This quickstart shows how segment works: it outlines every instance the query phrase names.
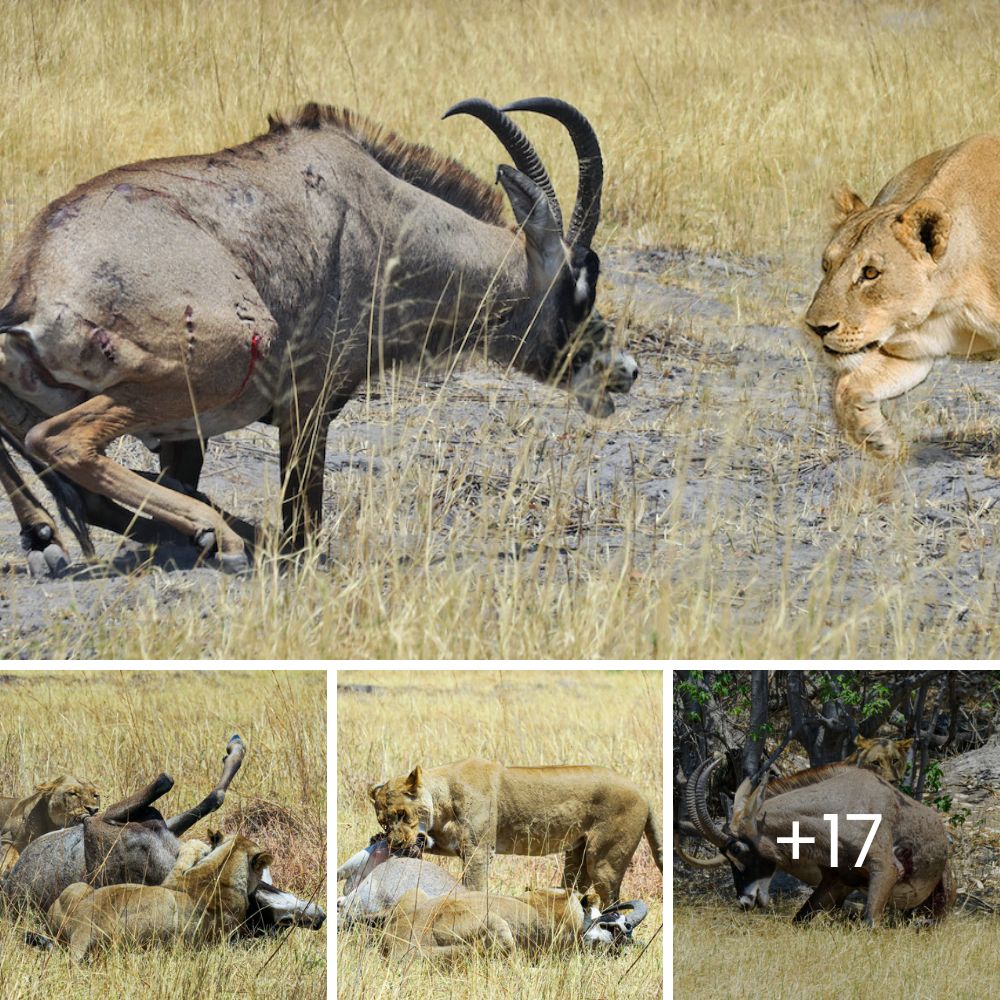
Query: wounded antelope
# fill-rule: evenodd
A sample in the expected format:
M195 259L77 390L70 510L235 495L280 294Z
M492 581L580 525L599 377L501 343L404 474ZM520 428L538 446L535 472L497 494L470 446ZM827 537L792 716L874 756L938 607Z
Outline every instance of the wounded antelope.
M591 246L599 219L603 171L598 137L580 111L557 99L536 97L499 109L481 99L462 101L445 114L470 114L482 120L504 145L515 166L501 165L496 176L513 209L516 227L505 224L501 196L454 161L406 141L351 112L310 104L288 121L272 120L267 134L217 153L146 161L121 167L82 184L41 211L15 246L0 280L0 423L5 437L39 467L85 551L92 550L87 522L127 533L141 514L185 537L231 572L247 568L244 541L219 510L194 495L206 438L262 420L279 427L285 544L302 549L320 524L325 445L329 424L363 382L406 360L448 360L476 350L543 381L568 387L587 411L604 417L614 409L607 392L628 392L639 369L631 356L612 347L610 329L594 308L599 261ZM554 117L567 128L580 161L577 199L566 231L548 172L528 140L506 112L523 109ZM0 443L0 481L13 503L33 573L59 573L69 561L54 521L27 488ZM160 452L164 481L147 479L105 455L106 446L127 433Z

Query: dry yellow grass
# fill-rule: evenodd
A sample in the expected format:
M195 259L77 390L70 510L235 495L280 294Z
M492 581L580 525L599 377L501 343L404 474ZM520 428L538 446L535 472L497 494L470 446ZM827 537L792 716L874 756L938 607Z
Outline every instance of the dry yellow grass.
M355 107L412 137L459 156L482 176L492 176L497 150L476 130L438 121L441 112L460 97L479 94L498 100L536 93L555 93L579 104L598 126L608 161L604 237L767 253L813 246L828 185L846 179L870 195L891 172L924 151L994 127L991 74L999 27L991 3L893 5L813 2L778 6L753 0L692 5L680 2L556 2L514 8L478 3L457 19L452 4L434 0L408 6L372 1L343 9L287 0L245 3L149 2L123 7L108 0L83 4L71 0L55 5L13 4L0 29L0 83L8 97L0 113L0 191L7 202L5 241L44 203L100 170L139 157L209 150L256 134L268 113L312 98ZM562 191L571 190L575 164L558 126L532 122Z
M276 884L326 906L326 674L322 672L35 672L6 673L0 679L0 794L27 794L35 783L68 771L96 783L108 805L164 769L176 780L173 790L156 804L167 816L199 801L218 780L226 740L237 731L247 743L247 755L219 813L193 827L192 836L204 836L207 828L238 829L276 853L272 871ZM11 919L8 914L0 920L0 999L5 1000L147 996L165 1000L242 997L317 1000L326 996L326 932L295 931L279 946L279 939L198 949L170 948L139 952L119 951L97 958L92 966L76 968L62 951L46 953L29 948L21 939L23 929L41 930L40 918ZM276 818L261 826L265 813Z
M645 790L662 814L662 673L658 672L568 671L338 671L337 734L338 745L337 854L341 862L365 845L377 826L367 791L370 784L406 772L418 763L432 767L475 754L510 764L600 763L627 775ZM389 965L377 949L377 942L360 931L338 932L338 995L346 1000L404 998L463 1000L483 997L556 999L565 997L652 998L662 996L662 935L652 937L663 920L663 879L643 841L624 879L623 896L644 899L650 910L636 937L650 946L638 961L638 947L617 958L579 954L543 956L538 963L473 955L449 969L422 960ZM501 892L518 892L527 885L558 885L562 863L559 857L532 858L497 856L490 887ZM436 858L458 876L457 861ZM372 685L370 693L345 686Z
M1000 935L996 920L956 917L929 931L902 926L870 932L864 926L824 917L805 927L790 925L793 908L767 914L742 914L734 907L712 905L675 907L673 937L673 996L679 1000L745 1000L766 995L770 1000L873 1000L880 998L987 1000L1000 996L1000 989L987 970L994 967Z
M66 1L56 4L12 4L0 25L0 254L42 205L98 171L140 157L210 150L262 131L267 113L313 99L354 106L407 136L459 157L481 177L492 177L500 153L494 140L473 123L438 119L459 98L480 94L497 101L548 92L577 103L595 123L605 151L607 180L598 248L659 244L725 252L713 281L658 264L654 280L729 311L689 311L602 291L601 305L633 336L644 376L618 416L597 426L542 390L461 375L437 392L387 378L336 422L334 448L360 462L331 474L327 495L329 564L281 580L267 559L246 587L149 578L105 591L92 583L54 604L35 633L0 622L0 652L55 656L808 656L996 656L997 568L981 482L940 515L902 469L847 459L827 404L829 376L805 352L794 329L817 275L831 186L847 180L869 199L892 173L923 152L998 126L993 95L999 23L991 3L807 3L555 2L538 5L473 4L458 17L451 3L315 5L299 0L218 3ZM950 373L935 403L917 394L896 407L908 434L947 431L970 436L962 481L991 446L995 392ZM254 429L212 446L208 474L266 452L249 481L213 492L220 502L257 522L277 520L275 441ZM572 195L576 163L561 128L532 115L529 125L565 202ZM625 456L603 481L599 464L617 440ZM118 451L137 467L153 460L137 445ZM806 543L819 558L797 558Z

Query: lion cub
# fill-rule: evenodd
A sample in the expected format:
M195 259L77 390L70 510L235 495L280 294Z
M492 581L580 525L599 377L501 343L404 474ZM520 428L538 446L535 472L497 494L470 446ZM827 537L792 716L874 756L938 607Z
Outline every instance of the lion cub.
M57 940L68 946L72 959L83 962L96 947L121 941L142 945L165 942L178 938L191 943L227 939L245 923L249 901L272 858L243 836L210 834L210 846L198 841L185 842L170 875L161 886L118 884L95 889L84 883L75 883L66 888L48 910L48 924Z
M602 910L618 900L624 873L644 833L662 873L662 846L659 822L648 799L631 781L602 766L508 767L482 759L472 758L424 771L419 765L410 774L370 788L369 795L391 848L410 848L422 832L427 838L427 848L432 854L460 857L464 864L463 885L474 890L485 890L490 859L494 852L535 856L561 852L566 856L562 884L566 889L581 885L599 895Z

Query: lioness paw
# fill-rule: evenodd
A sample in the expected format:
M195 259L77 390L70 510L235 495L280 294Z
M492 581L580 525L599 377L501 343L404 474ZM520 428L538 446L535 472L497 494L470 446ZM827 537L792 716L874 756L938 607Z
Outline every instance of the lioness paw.
M880 459L891 460L900 459L902 452L902 446L898 438L886 428L872 432L860 442L865 451Z

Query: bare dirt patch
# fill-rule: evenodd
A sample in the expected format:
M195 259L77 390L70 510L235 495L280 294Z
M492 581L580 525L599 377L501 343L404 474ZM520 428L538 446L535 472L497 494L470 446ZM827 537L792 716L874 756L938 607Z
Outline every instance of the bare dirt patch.
M1000 436L995 406L1000 367L941 363L924 387L892 406L892 417L911 446L902 463L886 464L861 455L837 433L828 403L829 376L797 325L811 276L789 273L766 259L662 249L614 248L603 253L605 309L626 331L642 369L634 391L604 423L588 419L560 394L479 366L442 377L388 379L349 405L332 429L327 456L327 567L336 585L337 566L359 546L356 518L367 501L384 491L386 518L374 526L374 542L400 562L457 559L494 572L513 562L573 585L594 566L624 563L639 589L680 588L682 602L708 601L707 620L720 628L728 655L978 656L993 653L998 584L994 514L1000 483L986 472ZM125 622L139 605L200 607L209 616L222 594L238 602L248 585L194 564L194 551L178 548L151 554L96 531L101 566L76 565L65 580L38 582L27 578L14 518L5 503L0 511L0 653L46 656L54 624ZM226 508L255 524L277 518L277 445L270 428L255 427L211 443L202 489ZM622 648L622 655L655 655L661 646L647 636ZM137 444L126 444L127 464L152 469L154 459ZM82 633L77 655L95 655Z

